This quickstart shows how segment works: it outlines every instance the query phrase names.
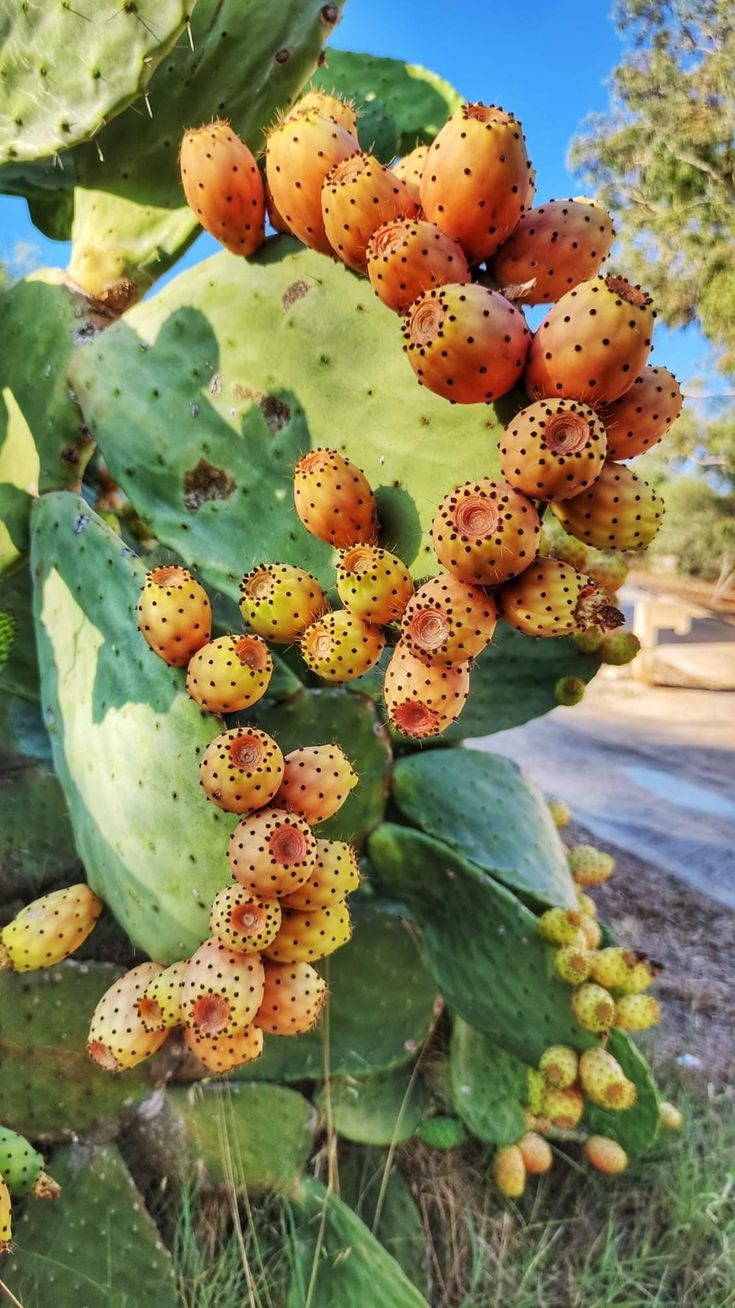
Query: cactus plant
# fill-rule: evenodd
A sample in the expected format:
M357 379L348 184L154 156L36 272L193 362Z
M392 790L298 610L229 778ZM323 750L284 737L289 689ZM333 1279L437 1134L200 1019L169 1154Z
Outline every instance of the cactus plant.
M360 1078L332 1078L320 1095L318 1102L323 1113L330 1115L336 1132L347 1139L367 1145L389 1145L399 1143L412 1138L429 1104L429 1093L420 1077L409 1067Z

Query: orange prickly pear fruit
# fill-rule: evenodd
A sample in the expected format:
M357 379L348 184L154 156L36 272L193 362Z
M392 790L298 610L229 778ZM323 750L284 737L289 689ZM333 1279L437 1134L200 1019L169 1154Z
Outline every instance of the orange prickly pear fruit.
M551 1168L553 1161L553 1156L550 1146L543 1136L533 1131L529 1131L520 1140L518 1146L522 1155L527 1174L543 1174Z
M531 336L522 313L499 293L477 283L448 283L423 292L410 307L403 326L404 349L420 383L433 392L454 403L470 404L489 403L498 399L512 389L520 379L526 363Z
M138 626L144 638L155 653L171 666L185 666L194 653L211 639L211 606L205 591L186 568L175 566L162 566L149 571L137 605Z
M154 1031L146 1030L140 1011L140 1002L150 984L164 969L159 963L145 962L128 971L113 984L101 998L92 1016L87 1043L87 1051L90 1057L105 1070L118 1072L131 1068L149 1057L159 1049L170 1033L170 1028Z
M340 683L356 679L370 670L379 660L385 646L385 638L379 627L365 620L347 609L340 609L326 614L306 629L300 640L301 654L308 668L325 681Z
M171 965L156 974L149 983L138 1003L138 1012L146 1032L155 1032L164 1031L179 1026L184 1022L181 1007L181 997L183 981L188 965L188 960L182 960Z
M291 232L306 245L325 254L333 254L332 248L326 234L322 215L321 192L325 177L334 164L360 152L360 145L352 132L329 116L309 108L300 113L297 106L289 115L274 126L268 136L266 147L266 171L267 183L277 209Z
M578 1054L571 1046L555 1045L547 1048L542 1055L539 1064L539 1069L549 1085L564 1089L574 1085L577 1079L578 1071Z
M414 595L403 614L401 639L413 656L429 666L464 664L479 655L492 639L497 621L496 607L492 596L479 586L466 583L447 573L442 573L425 583Z
M615 1001L607 990L593 982L586 982L573 989L571 1002L573 1017L583 1029L598 1034L605 1034L615 1024L616 1014Z
M79 948L91 933L103 909L103 903L86 884L82 883L44 895L25 907L0 931L0 968L18 972L25 972L52 966L62 961Z
M498 597L501 613L509 624L528 635L547 637L567 635L590 626L614 627L625 622L622 613L611 604L609 596L599 590L590 580L567 565L555 559L538 557L518 576L502 585Z
M616 1005L614 1025L618 1028L626 1031L643 1031L659 1023L661 1016L661 1006L658 1000L649 994L641 993L623 996Z
M265 1033L281 1036L298 1035L312 1029L318 1020L328 994L325 981L309 963L301 962L281 964L267 960L265 964L265 981L263 999L256 1018L258 1024Z
M614 237L613 223L609 213L594 201L582 197L568 200L552 200L523 214L516 228L495 254L490 265L490 271L503 292L516 302L534 305L557 301L574 286L595 276L609 253Z
M540 526L538 515L531 501L504 483L483 479L477 482L467 482L455 488L442 502L433 520L432 529L433 544L440 562L454 576L463 582L492 586L497 585L523 572L533 561L537 555Z
M262 999L264 977L262 961L258 953L242 953L229 948L213 938L206 941L191 957L182 985L181 1006L186 1025L206 1036L228 1036L236 1034L252 1022Z
M549 398L528 406L515 416L505 429L499 448L502 471L507 483L532 499L565 501L591 486L601 471L606 456L607 438L603 423L590 407L574 400Z
M286 755L283 780L275 799L275 806L284 808L304 818L310 826L325 821L339 810L358 781L358 777L344 751L336 743L298 748Z
M578 910L555 907L545 911L538 920L538 930L543 939L554 945L571 945L578 946L580 942L580 931L582 916Z
M523 1154L518 1144L499 1148L494 1157L492 1167L492 1177L501 1193L510 1198L519 1198L524 1192L526 1180L526 1166Z
M282 215L276 205L271 192L270 187L266 180L265 187L266 207L267 211L268 221L275 232L286 234L290 234L290 230Z
M421 203L426 216L450 235L459 239L470 262L479 262L491 256L510 235L520 221L528 188L529 163L520 122L498 107L475 103L462 105L449 119L430 145L420 184Z
M656 490L626 466L607 461L593 485L570 500L552 503L552 509L566 531L589 545L602 549L625 550L638 550L646 548L659 530L663 517L663 504Z
M573 877L577 885L588 886L594 886L599 885L608 880L615 870L615 860L611 855L590 845L579 845L571 849L568 854L568 864Z
M282 906L306 912L318 908L327 907L342 900L358 888L361 879L357 856L353 846L346 842L320 839L316 841L316 857L313 869L307 881L282 899Z
M240 608L243 618L257 635L273 642L289 644L300 637L306 627L329 609L329 603L323 589L312 575L300 568L289 564L266 564L256 568L242 578Z
M233 877L247 892L267 899L286 895L296 890L308 880L315 867L317 843L307 822L301 816L268 806L242 819L233 831L228 848L228 859Z
M628 1087L632 1084L626 1076L619 1062L605 1050L600 1048L594 1048L584 1051L579 1060L579 1081L584 1094L594 1103L603 1108L616 1109L632 1106L628 1101L630 1094ZM636 1092L632 1100L635 1102Z
M338 562L336 583L339 596L346 609L367 622L380 625L399 621L414 590L413 582L407 568L397 556L376 546L359 544L343 551Z
M353 103L335 94L330 94L320 90L311 90L299 98L290 112L286 115L287 119L293 118L297 120L306 114L313 113L321 114L331 119L356 137L357 133L357 115Z
M543 1101L543 1114L548 1117L552 1125L561 1130L572 1130L579 1124L584 1110L584 1098L580 1091L574 1087L561 1088L552 1086L547 1086L544 1092Z
M384 700L391 725L404 735L418 739L440 734L459 717L469 694L470 679L468 663L429 666L413 656L402 640L396 646L386 668L384 682Z
M325 233L334 251L348 266L361 273L367 272L367 246L376 228L399 217L414 217L416 205L407 186L396 173L385 167L372 154L361 152L334 164L325 178L322 189L322 214Z
M378 532L377 506L373 492L364 473L346 457L331 449L317 448L305 453L295 466L293 483L295 508L303 524L312 535L340 549L362 544L371 544L376 540Z
M261 899L251 894L239 885L230 885L221 890L214 898L210 914L210 929L213 937L229 949L245 952L260 952L275 939L281 924L281 906L277 899Z
M184 1040L188 1048L211 1073L223 1073L257 1060L261 1056L263 1049L263 1031L251 1024L231 1035L208 1035L190 1026L185 1026L183 1030Z
M207 797L220 808L233 813L246 813L269 804L279 789L284 775L284 760L281 750L273 738L259 728L239 727L228 731L215 738L206 749L200 764L200 780Z
M434 224L419 218L402 217L384 223L373 232L366 251L368 277L377 296L390 308L402 314L407 312L414 301L424 292L451 283L467 283L471 280L469 266L459 243Z
M563 946L556 951L554 957L554 969L561 980L572 985L578 985L586 981L591 975L594 955L587 943L586 927L584 920L581 928L584 941L582 945L575 944Z
M282 926L274 941L265 950L266 958L279 963L314 962L329 955L348 941L352 933L352 927L348 911L343 901L329 907L303 912L287 908L283 910Z
M621 277L598 276L577 285L554 304L534 336L524 381L529 398L539 400L551 396L581 400L598 408L617 399L629 389L646 364L652 341L654 313L650 296Z
M419 207L421 203L420 194L420 184L422 175L429 149L429 145L418 145L410 152L391 165L391 170L405 183L414 202Z
M273 671L273 659L264 641L257 635L234 635L230 634L211 641L194 654L187 667L187 688L189 695L207 711L219 714L242 711L260 700L267 690Z
M207 125L186 131L182 141L179 158L182 183L187 202L204 228L234 254L248 256L254 253L265 239L265 198L263 182L254 157L250 150L225 121L215 121Z
M4 1254L9 1252L12 1239L12 1212L10 1192L4 1179L0 1178L0 1254Z
M587 1161L593 1168L607 1174L617 1174L625 1170L628 1164L627 1154L617 1142L607 1137L599 1136L591 1136L584 1143L584 1154Z
M646 366L630 387L619 398L603 408L600 415L606 427L608 440L608 458L615 460L624 460L635 457L659 442L679 416L683 402L681 390L675 376L665 368Z

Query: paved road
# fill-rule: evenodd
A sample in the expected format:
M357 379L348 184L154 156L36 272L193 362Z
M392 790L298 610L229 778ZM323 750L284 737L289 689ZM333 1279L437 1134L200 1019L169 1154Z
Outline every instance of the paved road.
M546 793L567 800L577 821L597 836L670 871L735 910L735 693L692 689L649 688L612 669L605 669L589 687L583 703L573 708L561 708L527 725L471 743L512 757L540 783Z

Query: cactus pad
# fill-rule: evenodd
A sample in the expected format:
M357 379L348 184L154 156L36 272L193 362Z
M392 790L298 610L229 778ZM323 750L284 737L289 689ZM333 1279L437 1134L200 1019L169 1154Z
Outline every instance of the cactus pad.
M382 1150L374 1148L340 1149L339 1166L340 1195L397 1261L413 1284L422 1291L426 1288L428 1255L426 1234L409 1186L393 1160ZM376 1208L380 1199L381 1205L379 1214Z
M526 1066L481 1032L475 1030L460 1018L453 1023L449 1064L451 1096L455 1109L473 1135L482 1140L499 1145L515 1144L526 1129L522 1105L526 1096L527 1074Z
M354 1142L370 1145L389 1145L410 1139L428 1108L429 1096L423 1081L407 1067L363 1078L330 1078L329 1087L321 1091L317 1101L325 1119L329 1120L330 1106L333 1125L338 1134Z

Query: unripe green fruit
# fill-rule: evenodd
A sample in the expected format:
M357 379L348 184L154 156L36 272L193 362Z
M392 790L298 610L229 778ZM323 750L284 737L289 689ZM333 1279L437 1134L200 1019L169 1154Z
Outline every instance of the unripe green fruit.
M584 696L586 684L581 678L570 676L559 679L556 683L554 689L554 695L556 703L561 706L573 706L581 702Z
M533 1068L529 1068L527 1074L527 1104L528 1108L532 1114L537 1115L541 1113L543 1108L543 1099L546 1086L546 1080L544 1074L540 1071Z
M602 628L598 626L594 626L585 631L573 634L572 639L574 645L582 654L592 654L598 652L603 644L604 632Z
M625 631L607 632L602 640L600 650L603 663L618 666L622 666L632 662L639 652L641 647L640 640L633 633Z

